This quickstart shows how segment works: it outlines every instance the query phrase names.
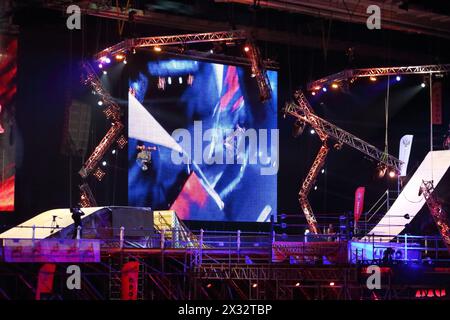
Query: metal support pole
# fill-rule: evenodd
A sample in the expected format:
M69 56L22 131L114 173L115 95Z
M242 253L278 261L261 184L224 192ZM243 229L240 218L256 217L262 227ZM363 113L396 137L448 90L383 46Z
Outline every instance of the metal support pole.
M165 243L165 229L163 229L161 230L160 239L160 248L163 249L164 249Z
M405 257L405 261L409 260L408 259L408 251L407 238L407 234L405 233L404 237L405 241L404 243Z
M36 226L34 224L32 227L32 240L34 244L35 236L35 230Z
M430 151L433 151L433 112L432 93L432 73L430 73L429 85L430 103Z
M203 245L204 237L203 239L204 235L204 230L202 229L200 229L200 233L199 250L199 263L201 266L202 262Z
M240 261L240 255L241 239L241 230L237 230L237 249L238 261Z
M80 226L77 227L77 232L76 239L79 240L81 239L81 233L82 227Z
M124 233L125 229L122 225L120 228L120 244L119 244L121 249L123 248L124 240Z

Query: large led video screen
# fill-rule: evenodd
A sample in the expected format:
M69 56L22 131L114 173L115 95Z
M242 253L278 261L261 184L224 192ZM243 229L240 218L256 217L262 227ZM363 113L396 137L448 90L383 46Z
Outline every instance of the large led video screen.
M269 70L267 75L272 91L272 98L262 103L256 80L249 66L226 65L212 62L167 57L146 61L145 67L131 74L129 81L130 89L128 115L128 201L130 206L143 206L158 210L175 210L180 219L187 220L239 221L270 221L271 215L276 216L277 202L278 141L277 118L277 72Z
M14 124L15 120L14 115L14 103L16 93L17 57L17 41L16 37L0 35L0 212L9 211L14 211L15 175L15 142L13 132Z

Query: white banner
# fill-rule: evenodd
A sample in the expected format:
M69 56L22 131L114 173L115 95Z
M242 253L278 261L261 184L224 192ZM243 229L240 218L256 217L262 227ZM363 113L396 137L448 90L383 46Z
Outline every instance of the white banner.
M413 139L413 135L406 135L401 138L400 142L399 151L399 158L403 163L402 167L401 168L400 176L406 176L407 172L407 168L410 156L411 148Z

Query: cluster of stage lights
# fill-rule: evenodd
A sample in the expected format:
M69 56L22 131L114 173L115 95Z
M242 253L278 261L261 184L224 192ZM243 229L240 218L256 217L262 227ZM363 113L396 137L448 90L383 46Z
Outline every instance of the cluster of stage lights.
M318 92L322 91L323 92L327 92L328 90L329 89L325 86L316 86L317 87L314 87L312 93L311 91L311 95L315 96ZM340 88L341 86L342 85L338 82L333 82L330 86L331 89L336 90ZM370 76L369 79L372 82L376 82L378 77L374 76ZM400 77L402 76L397 75L395 78L396 82L400 82L402 78ZM419 85L423 88L425 88L427 83L423 82Z

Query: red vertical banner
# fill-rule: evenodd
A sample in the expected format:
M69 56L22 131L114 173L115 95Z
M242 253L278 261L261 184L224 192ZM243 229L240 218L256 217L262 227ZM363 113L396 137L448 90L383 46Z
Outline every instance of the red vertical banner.
M432 121L433 125L442 125L442 83L440 82L434 82L432 86Z
M38 282L36 291L36 295L35 299L37 300L41 300L41 294L44 293L50 294L53 292L54 274L56 270L56 265L54 264L45 264L40 268L38 276Z
M135 261L127 263L123 265L121 272L121 287L122 291L121 298L123 300L137 300L138 292L138 286L139 266L139 262Z
M356 227L357 223L358 222L363 211L364 201L365 187L358 187L355 192L354 212L354 221Z

